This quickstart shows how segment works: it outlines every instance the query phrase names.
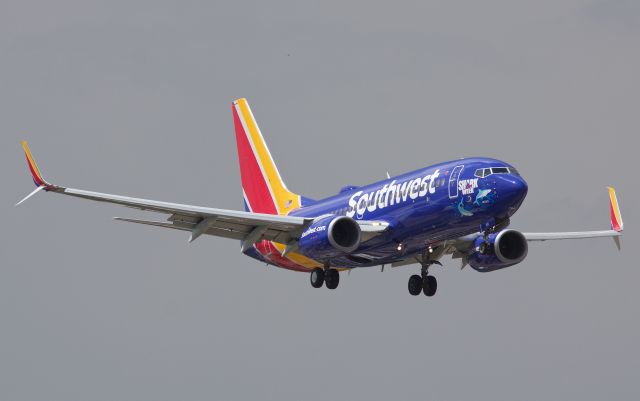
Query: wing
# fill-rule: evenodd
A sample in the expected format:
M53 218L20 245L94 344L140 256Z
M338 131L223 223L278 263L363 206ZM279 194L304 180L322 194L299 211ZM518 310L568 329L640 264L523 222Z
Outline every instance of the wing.
M624 226L621 215L616 193L614 187L608 187L611 229L609 230L574 232L560 232L538 233L523 233L525 237L528 241L543 241L552 240L575 239L595 238L604 237L612 237L615 241L619 249L620 247L619 237L623 234L622 233Z
M17 204L21 204L36 193L42 191L50 192L103 202L121 205L136 209L161 213L170 215L166 221L154 221L115 217L116 220L190 232L189 242L204 234L234 239L243 240L243 251L247 249L260 240L264 239L284 244L296 240L314 219L301 217L276 215L203 207L136 198L69 188L51 184L43 178L37 166L25 141L23 145L29 168L37 188ZM362 221L360 225L363 233L371 237L386 230L388 225L384 222Z

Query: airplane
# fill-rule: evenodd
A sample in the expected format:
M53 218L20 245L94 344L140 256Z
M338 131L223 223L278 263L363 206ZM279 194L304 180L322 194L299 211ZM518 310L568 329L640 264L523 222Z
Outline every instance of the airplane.
M189 232L189 243L204 235L209 235L239 240L241 253L259 261L285 269L308 273L312 287L338 288L341 272L364 267L419 265L419 274L410 275L407 288L411 295L433 296L437 289L437 280L430 272L430 267L443 264L439 260L448 255L461 261L461 268L468 266L479 272L491 272L518 264L527 257L529 241L538 241L612 237L619 250L623 224L615 190L609 186L610 230L571 232L527 233L508 228L511 218L521 205L528 192L528 184L513 165L491 158L465 158L433 165L362 186L345 186L336 194L320 200L314 200L290 191L284 183L246 99L232 101L232 107L245 211L229 210L156 201L88 191L51 184L42 177L25 140L23 146L27 161L36 189L16 205L22 203L40 191L56 193L169 215L165 221L119 217L115 220Z

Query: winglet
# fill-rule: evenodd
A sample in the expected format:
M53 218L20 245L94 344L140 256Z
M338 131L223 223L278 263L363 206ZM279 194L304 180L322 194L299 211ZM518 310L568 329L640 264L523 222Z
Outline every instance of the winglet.
M25 153L28 165L34 182L37 187L44 187L46 188L51 186L42 176L32 156L26 141L22 141L22 145Z
M616 193L613 187L608 187L609 194L610 200L610 212L611 226L612 230L619 232L623 231L624 227L618 203Z
M55 190L60 188L47 182L42 176L32 156L26 141L22 141L22 145L24 150L27 161L28 166L32 176L32 178L37 188L14 206L18 206L34 195L42 190Z

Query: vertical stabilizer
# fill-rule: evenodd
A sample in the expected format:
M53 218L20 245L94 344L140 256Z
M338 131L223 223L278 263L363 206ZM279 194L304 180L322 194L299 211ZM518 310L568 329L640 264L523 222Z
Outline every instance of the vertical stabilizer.
M235 129L244 199L247 210L258 213L277 214L286 215L292 210L301 206L301 197L288 190L280 175L246 99L238 99L232 103L232 109Z

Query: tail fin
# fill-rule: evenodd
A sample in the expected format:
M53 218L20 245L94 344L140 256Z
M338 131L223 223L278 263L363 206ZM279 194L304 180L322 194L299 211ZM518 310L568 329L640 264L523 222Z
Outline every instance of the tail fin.
M261 213L287 215L291 210L301 207L302 197L288 190L280 175L246 99L239 99L233 102L232 107L240 167L242 186L246 209L253 212Z

